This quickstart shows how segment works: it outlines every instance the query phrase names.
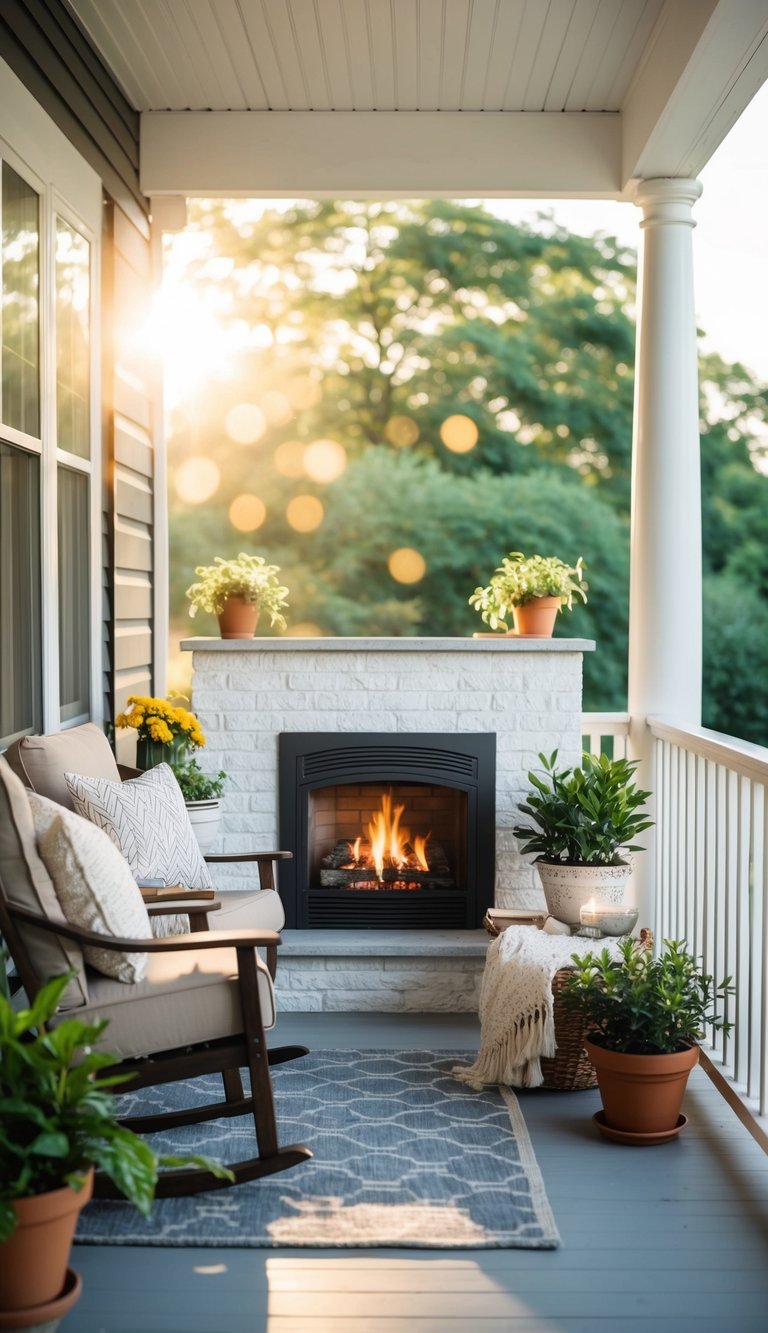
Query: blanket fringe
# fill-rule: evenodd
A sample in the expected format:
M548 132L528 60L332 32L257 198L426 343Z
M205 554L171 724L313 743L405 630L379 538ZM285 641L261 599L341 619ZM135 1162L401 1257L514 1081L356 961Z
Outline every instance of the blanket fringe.
M453 1077L477 1091L481 1091L485 1086L501 1084L514 1087L536 1088L544 1082L539 1059L555 1057L556 1049L554 1027L542 1010L536 1007L511 1026L499 1041L481 1051L472 1067L453 1067Z

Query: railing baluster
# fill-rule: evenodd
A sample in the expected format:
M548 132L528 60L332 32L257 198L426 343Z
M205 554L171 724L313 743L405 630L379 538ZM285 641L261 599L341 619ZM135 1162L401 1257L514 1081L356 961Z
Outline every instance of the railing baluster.
M734 1025L730 1036L711 1032L712 1055L726 1078L737 1084L741 1095L760 1117L768 1115L768 749L694 726L678 726L651 717L648 723L653 740L651 785L655 787L654 926L658 946L664 938L686 938L689 947L718 985L727 974L734 978L735 992L728 1005L728 1018ZM612 736L614 758L626 753L630 722L625 715L596 714L583 717L583 733L597 752L605 739Z

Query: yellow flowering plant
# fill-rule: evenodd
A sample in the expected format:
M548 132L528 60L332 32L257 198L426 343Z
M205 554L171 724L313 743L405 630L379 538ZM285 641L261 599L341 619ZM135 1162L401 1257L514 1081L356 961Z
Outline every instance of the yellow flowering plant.
M126 710L118 714L116 721L117 727L132 728L138 732L137 765L146 769L162 762L177 763L192 748L199 748L205 745L205 738L198 720L193 713L183 707L174 705L167 700L148 696L129 696Z

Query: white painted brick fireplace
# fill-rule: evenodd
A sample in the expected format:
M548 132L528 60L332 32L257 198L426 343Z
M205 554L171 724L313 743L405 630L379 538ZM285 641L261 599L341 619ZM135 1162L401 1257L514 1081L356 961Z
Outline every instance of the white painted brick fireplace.
M539 765L538 752L557 750L564 766L577 761L581 752L582 654L595 648L591 641L569 639L525 640L496 637L485 638L311 639L285 638L244 640L190 639L181 646L193 652L193 704L207 738L203 767L229 774L221 833L227 850L278 847L278 734L286 732L495 733L497 742L495 905L540 909L543 898L532 868L520 855L511 829L518 820L518 805L528 789L527 771ZM279 997L282 1008L359 1008L362 995L375 991L370 944L354 953L355 931L342 953L326 958L314 947L299 953L286 934L284 979ZM412 957L395 973L391 956L382 960L382 970L392 973L389 1008L474 1008L481 961L474 948L453 972L442 948L426 982ZM228 887L249 886L248 866L227 866ZM354 974L353 994L341 1000L342 977L318 976L341 968ZM319 990L310 988L312 974L322 983ZM358 985L365 972L369 987ZM409 975L413 980L413 996L409 997Z

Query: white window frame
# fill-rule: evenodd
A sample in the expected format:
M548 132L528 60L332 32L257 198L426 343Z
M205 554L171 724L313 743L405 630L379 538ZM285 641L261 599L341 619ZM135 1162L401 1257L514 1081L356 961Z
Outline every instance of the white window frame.
M102 466L100 321L102 188L98 177L4 62L0 61L0 157L38 193L40 258L39 291L40 440L0 424L2 439L41 458L40 472L41 536L41 625L42 727L47 734L66 729L87 720L103 722L101 515ZM89 713L61 722L59 688L58 549L57 469L62 464L89 476L90 556L89 568L90 680ZM90 458L81 458L57 448L55 263L56 215L83 235L90 247Z

